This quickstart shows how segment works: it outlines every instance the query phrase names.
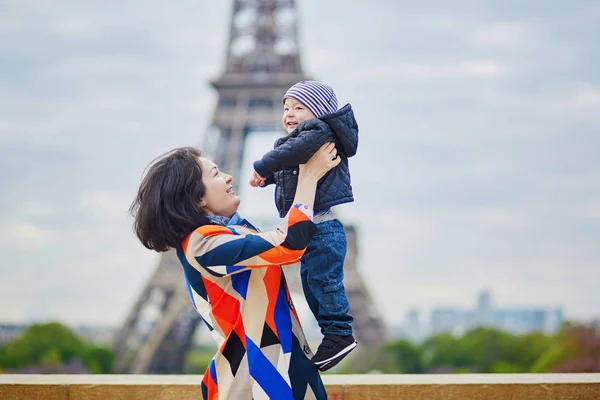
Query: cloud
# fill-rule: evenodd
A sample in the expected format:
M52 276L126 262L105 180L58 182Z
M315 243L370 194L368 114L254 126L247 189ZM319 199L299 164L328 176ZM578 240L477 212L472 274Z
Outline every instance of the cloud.
M460 62L437 65L432 65L413 63L399 63L395 65L379 65L357 72L354 76L355 79L415 79L419 80L442 79L472 78L476 79L483 78L496 78L505 75L508 70L507 66L499 62L492 60L468 60Z
M476 43L489 46L517 46L522 45L524 40L527 40L527 36L532 35L528 30L528 25L520 21L504 21L502 22L495 22L480 28L475 33L474 39Z
M562 108L597 112L600 111L600 85L587 83L576 83L567 88L567 94L558 102L558 106Z
M91 212L93 212L97 219L105 222L109 221L120 222L124 220L127 215L126 212L133 199L127 194L122 192L106 190L93 190L82 194L78 202L79 206Z
M0 246L10 247L17 251L23 251L36 250L42 247L56 243L59 237L59 233L55 230L36 225L25 221L20 221L11 221L2 227L2 234L0 237Z

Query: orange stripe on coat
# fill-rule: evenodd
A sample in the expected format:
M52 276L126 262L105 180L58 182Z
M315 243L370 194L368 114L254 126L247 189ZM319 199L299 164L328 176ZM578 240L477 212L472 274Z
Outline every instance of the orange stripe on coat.
M205 225L196 229L194 232L206 237L215 236L215 235L224 234L228 234L232 235L233 233L231 230L225 227L216 225Z
M288 215L288 226L290 226L296 223L303 221L310 220L310 218L305 214L301 211L296 208L291 208Z
M268 268L263 278L267 294L268 304L266 312L265 321L279 339L279 336L274 319L275 308L278 296L282 273L281 268L271 267L273 268Z
M209 301L212 306L212 312L214 317L223 331L224 334L227 338L233 329L237 333L245 347L245 333L243 326L239 300L225 292L220 286L203 277Z
M196 230L188 235L182 242L182 248L186 254L187 252L188 245L193 233L197 233L205 237L209 237L222 234L227 234L231 235L234 234L230 230L226 228L221 226L211 225L206 225L196 229Z
M266 251L260 254L260 257L270 263L279 265L289 263L298 260L303 254L305 250L294 250L288 249L280 245L272 249ZM292 208L289 213L288 218L288 226L291 226L298 222L310 220L305 214L296 208Z
M303 254L305 250L294 250L288 249L280 245L276 247L266 251L260 254L259 256L269 263L278 265L288 263L294 260L298 260Z
M218 387L216 383L210 374L210 364L205 373L202 381L205 385L207 387L207 391L208 399L213 400L218 400Z

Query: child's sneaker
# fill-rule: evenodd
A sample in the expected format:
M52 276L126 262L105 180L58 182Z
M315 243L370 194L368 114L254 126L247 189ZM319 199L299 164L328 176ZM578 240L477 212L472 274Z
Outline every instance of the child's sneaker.
M343 358L357 346L357 342L352 335L343 336L331 335L325 335L325 336L316 353L311 360L314 365L321 371L326 371L338 364Z

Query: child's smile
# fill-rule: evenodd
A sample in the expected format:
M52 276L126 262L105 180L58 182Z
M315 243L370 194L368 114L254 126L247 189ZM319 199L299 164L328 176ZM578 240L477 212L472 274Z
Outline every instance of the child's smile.
M288 134L292 133L296 128L298 124L307 120L316 118L315 114L303 104L297 100L292 98L286 98L284 104L284 110L282 118L282 122L284 127Z

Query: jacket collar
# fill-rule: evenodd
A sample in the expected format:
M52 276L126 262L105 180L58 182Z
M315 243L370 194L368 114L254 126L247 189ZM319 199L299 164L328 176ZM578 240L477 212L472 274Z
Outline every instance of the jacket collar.
M209 215L208 218L212 223L223 226L235 226L233 225L248 227L256 231L258 231L250 222L240 216L239 212L235 212L230 219L229 218L222 216Z

